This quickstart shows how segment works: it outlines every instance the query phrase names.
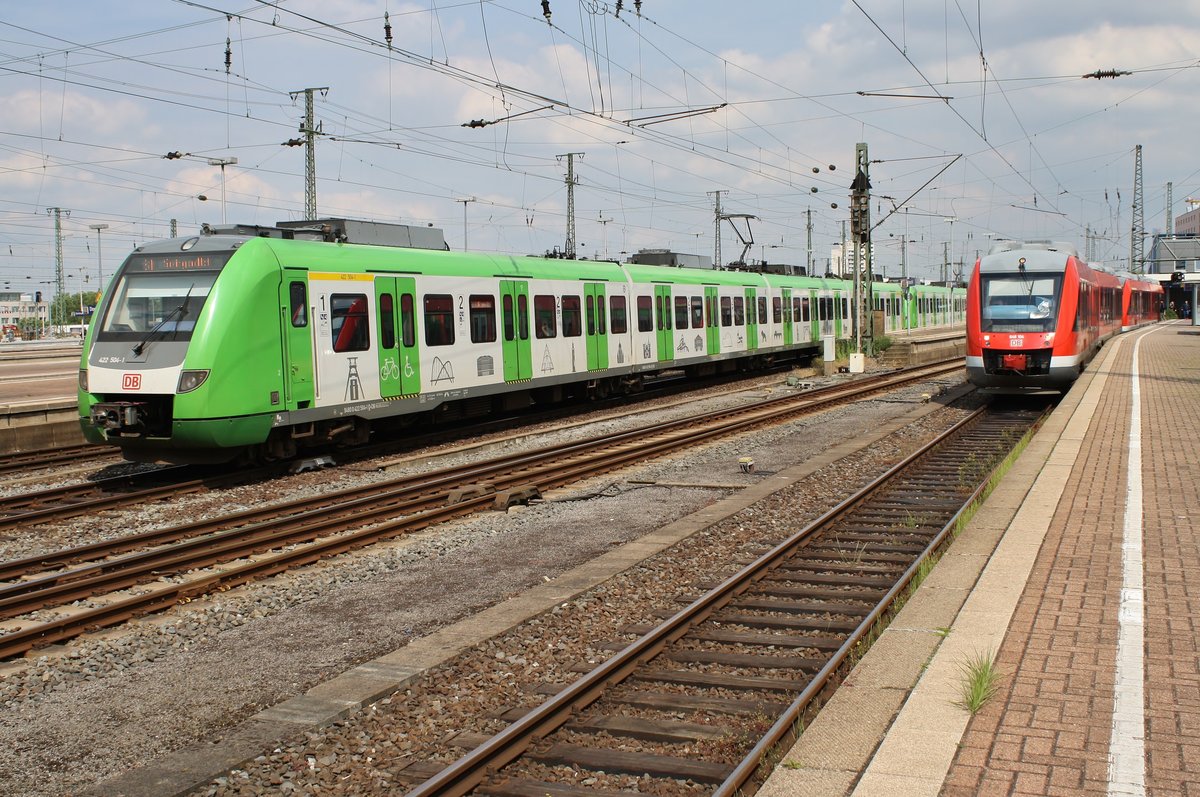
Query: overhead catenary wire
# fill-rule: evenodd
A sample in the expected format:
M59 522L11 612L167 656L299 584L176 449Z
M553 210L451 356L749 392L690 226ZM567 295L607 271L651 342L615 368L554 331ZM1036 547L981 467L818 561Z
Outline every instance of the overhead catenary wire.
M667 192L672 185L671 172L685 174L687 157L702 157L716 169L744 170L748 178L753 178L756 184L742 199L747 203L766 203L776 208L813 206L813 199L802 192L811 184L806 174L806 159L816 161L816 157L808 156L782 133L785 124L803 124L805 120L772 119L764 124L765 114L752 113L739 119L737 109L752 109L759 104L773 109L779 106L767 104L774 100L729 95L728 86L712 86L710 77L697 74L695 79L687 78L681 105L691 106L687 99L700 100L706 91L728 105L715 125L686 123L671 129L640 131L637 136L638 145L632 146L614 146L612 122L621 105L620 98L610 92L594 94L595 100L589 103L583 95L568 97L586 106L578 109L566 109L560 120L550 123L559 127L555 134L574 134L587 127L586 138L611 151L614 156L610 161L615 166L605 175L598 163L589 163L589 176L599 180L596 186L589 184L587 195L593 202L613 206L627 192L636 205L648 192L663 208L680 210L699 205L684 191ZM509 146L513 136L520 136L518 124L507 125L497 140L454 141L451 137L437 135L438 127L423 120L403 119L405 125L396 129L391 114L387 114L380 127L387 132L378 137L391 140L395 151L422 158L437 158L446 163L459 163L481 168L500 168L526 179L531 176L539 180L552 179L541 173L545 166L545 158L539 166L523 152L516 156ZM607 88L607 81L600 80L615 73L622 74L607 47L608 26L615 18L610 4L608 15L592 13L579 36L568 37L562 29L538 19L547 39L560 44L570 43L580 50L592 72L587 84L594 89L598 86ZM240 109L223 115L229 121L254 116L281 129L295 123L286 113L286 105L271 95L272 88L260 86L247 79L238 79L243 87L247 111L243 114ZM270 25L273 13L279 15L282 22L288 22L288 12L269 3L258 3L258 9L269 11L266 17L253 22L270 37L316 34L314 39L339 48L351 46L358 52L368 52L364 43L354 41L343 32L315 24L305 34ZM621 14L620 25L611 25L614 32L625 30L636 32L637 52L653 52L653 46L645 43L655 40L662 43L663 37L675 35L664 26L645 17L636 20L631 14ZM372 130L370 109L358 103L350 103L344 108L328 107L330 111L337 111L340 131L346 139L369 140L359 132ZM536 107L532 101L522 97L508 97L506 86L497 87L506 73L505 65L501 64L491 70L496 73L483 84L471 84L475 90L491 93L498 98L510 98L512 112L519 114L527 108ZM984 165L972 162L962 174L962 185L988 183L1005 177ZM209 113L224 113L218 104L222 98L215 96L218 92L198 92L210 96L212 101L183 98L198 111ZM715 69L708 72L725 74L740 69L746 74L753 73L728 58L713 54ZM148 87L148 93L179 102L181 95L161 93L164 89L176 90L165 81L135 81ZM428 10L432 43L439 23L438 16L454 5L440 3ZM355 143L345 149L347 159L357 149L361 162L377 162L393 160L363 152L363 144ZM383 55L388 45L380 35L378 16L371 20L373 46ZM354 183L366 187L378 186L378 190L401 196L403 188L380 184L384 181L365 179ZM487 3L486 14L489 22L497 18L492 9L514 16L523 16L501 3ZM72 54L70 58L71 72L63 75L72 80L79 78L80 65L85 59ZM480 0L457 4L482 17L485 4ZM656 173L654 191L638 185L637 176ZM241 35L240 29L235 35L239 47L244 48L261 37L254 35ZM721 146L711 134L714 127L729 132L731 139ZM261 172L264 177L274 174L298 176L298 169L283 168ZM248 207L255 207L261 200L252 191L239 198ZM837 182L822 175L816 181L823 190L838 186ZM567 7L555 4L555 21L570 20L570 15L562 16ZM795 92L793 96L779 96L778 102L811 101ZM55 154L55 137L52 131L43 138L51 152ZM836 107L828 107L829 117L850 117ZM239 55L236 59L234 72L251 70L244 68L245 59ZM176 72L210 80L216 75L201 76L194 69ZM226 35L210 37L210 42L219 42L216 52L221 51ZM251 21L245 15L236 17L238 26L250 27ZM870 120L873 110L852 114L856 119ZM648 89L654 82L648 69L641 80ZM388 163L402 180L406 178L403 167L397 168L395 163ZM995 81L988 81L994 85L981 87L980 93L995 92ZM463 124L461 119L451 123L443 123L440 128L447 129ZM106 78L98 74L95 81L85 78L88 84L97 85ZM226 23L225 13L220 9L214 9L221 22ZM445 194L452 195L459 186L445 186ZM171 145L197 149L190 141ZM691 65L684 62L681 71L691 75ZM837 215L825 212L824 217L830 224ZM820 212L825 204L818 198L814 209ZM1022 85L1017 81L1003 81L1007 86ZM917 177L910 187L926 177L928 172ZM600 8L600 4L588 4L589 11ZM419 56L429 61L434 54L431 46L431 54ZM1015 202L1018 198L1010 192L999 190L1000 194L1008 193ZM535 16L533 9L526 9L526 17ZM529 151L529 142L521 142L522 149ZM630 168L616 168L618 160ZM346 23L337 22L335 27L345 29ZM653 164L653 168L641 168L639 164ZM463 67L463 62L454 62L450 66ZM252 175L255 167L249 166L246 171ZM969 161L976 153L965 153ZM601 31L606 34L602 45L600 35ZM139 92L135 91L126 96L136 97ZM1052 167L1041 158L1042 166ZM90 160L85 154L79 161ZM238 144L246 140L238 136ZM488 57L495 65L495 56ZM94 158L99 163L105 158ZM487 74L486 67L479 72ZM83 87L77 82L70 85ZM654 105L653 101L641 105ZM632 107L639 103L626 103ZM1078 81L1078 74L1071 79ZM589 148L592 144L580 144ZM259 136L251 138L261 141ZM669 94L664 90L661 96ZM790 196L786 189L792 189Z

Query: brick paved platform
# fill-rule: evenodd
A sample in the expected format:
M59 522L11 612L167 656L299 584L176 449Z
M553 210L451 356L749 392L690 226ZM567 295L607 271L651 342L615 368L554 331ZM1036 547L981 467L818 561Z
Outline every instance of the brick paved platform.
M1200 412L1200 333L1193 327L1176 322L1125 335L1110 342L918 593L861 664L763 788L762 797L793 795L1020 795L1200 795L1200 457L1194 435ZM997 652L1000 692L973 717L958 705L964 660L977 652ZM899 648L923 650L919 667L903 667ZM1140 435L1131 436L1131 410L1140 408ZM1129 463L1140 455L1141 467L1130 476ZM1131 501L1132 531L1127 531L1126 504Z

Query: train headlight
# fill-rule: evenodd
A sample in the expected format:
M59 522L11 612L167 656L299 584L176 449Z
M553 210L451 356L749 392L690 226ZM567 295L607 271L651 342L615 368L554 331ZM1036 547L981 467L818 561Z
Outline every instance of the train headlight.
M982 339L984 345L990 345L990 335L986 334L984 334Z
M207 378L209 374L209 370L185 370L181 372L177 388L177 393L181 394L193 391L201 386Z
M1048 346L1053 344L1055 333L1051 332L1044 335L1044 343Z
M88 370L82 367L78 372L78 385L81 391L88 392Z

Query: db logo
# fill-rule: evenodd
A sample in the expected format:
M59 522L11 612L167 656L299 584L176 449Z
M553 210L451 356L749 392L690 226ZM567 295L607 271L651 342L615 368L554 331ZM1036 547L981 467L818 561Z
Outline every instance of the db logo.
M141 382L141 374L135 373L127 373L123 375L122 388L126 390L140 390Z

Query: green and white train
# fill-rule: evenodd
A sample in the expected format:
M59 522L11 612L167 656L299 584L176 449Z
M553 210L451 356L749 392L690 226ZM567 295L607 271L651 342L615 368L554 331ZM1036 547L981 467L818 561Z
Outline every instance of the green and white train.
M847 281L745 272L466 253L392 245L334 242L301 229L234 227L142 245L123 263L98 307L84 347L79 377L80 422L87 440L119 446L128 460L179 462L282 459L322 447L361 444L382 427L487 415L500 409L638 390L645 378L672 368L696 375L767 365L778 358L816 355L823 337L845 338L850 334L851 284ZM964 290L915 285L902 295L899 285L876 283L875 307L887 330L963 324Z

